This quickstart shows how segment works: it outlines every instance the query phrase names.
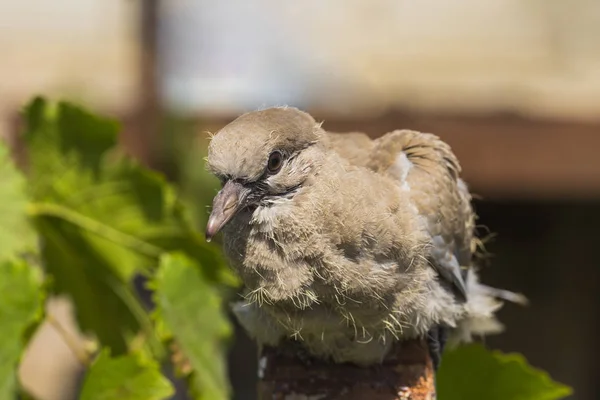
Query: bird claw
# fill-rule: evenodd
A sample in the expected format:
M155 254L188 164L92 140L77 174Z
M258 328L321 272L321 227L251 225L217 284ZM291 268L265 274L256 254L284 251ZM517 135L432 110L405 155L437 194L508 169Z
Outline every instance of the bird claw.
M441 360L445 345L447 340L448 328L441 325L437 325L429 330L426 337L429 352L431 357L434 369L437 371L441 362Z

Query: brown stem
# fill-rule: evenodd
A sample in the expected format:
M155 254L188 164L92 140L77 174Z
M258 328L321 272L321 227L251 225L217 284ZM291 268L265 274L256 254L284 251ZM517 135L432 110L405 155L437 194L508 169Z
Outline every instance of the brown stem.
M324 400L335 399L356 400L360 399L379 400L432 400L436 398L435 392L434 371L426 344L421 340L412 340L397 344L382 364L367 368L363 368L348 364L337 364L314 360L303 360L298 355L297 346L287 344L277 348L263 347L259 359L259 370L258 399L263 400Z

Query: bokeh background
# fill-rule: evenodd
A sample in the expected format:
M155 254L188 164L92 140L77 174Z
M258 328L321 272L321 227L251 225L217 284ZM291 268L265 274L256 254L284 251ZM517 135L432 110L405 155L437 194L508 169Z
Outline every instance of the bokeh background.
M207 131L215 131L242 112L272 105L293 105L309 111L331 131L361 130L375 137L393 129L406 128L436 133L450 143L461 160L465 177L475 194L479 221L497 235L487 246L492 256L482 272L486 283L525 293L532 302L526 310L509 304L499 314L509 329L503 335L485 338L489 347L523 353L533 365L549 371L553 378L575 387L575 400L600 399L598 367L600 327L600 101L600 2L596 0L462 0L357 0L284 2L273 0L2 0L0 4L0 133L11 141L19 127L18 109L34 94L75 100L123 121L123 147L176 182L195 207L199 228L207 218L207 206L215 192L215 181L203 171ZM30 348L20 371L26 386L42 400L73 398L81 368L53 328L44 324ZM253 400L255 391L256 348L238 328L229 359L236 399ZM75 336L68 299L55 299L48 304L50 313L68 325Z

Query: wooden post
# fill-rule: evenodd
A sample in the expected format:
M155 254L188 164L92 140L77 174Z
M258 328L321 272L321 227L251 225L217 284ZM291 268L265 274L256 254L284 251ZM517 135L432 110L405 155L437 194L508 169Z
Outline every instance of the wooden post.
M122 139L128 151L147 165L154 166L157 148L160 142L160 127L163 110L159 90L158 45L160 10L160 0L142 0L139 5L138 24L138 41L139 45L138 52L138 97L136 107L133 114L133 120L129 131L124 132Z
M334 399L357 400L361 399L376 400L432 400L436 399L434 371L426 344L421 340L412 340L397 344L382 364L368 368L364 368L348 364L337 364L315 360L306 360L296 356L297 345L283 345L277 348L263 347L260 352L258 370L259 379L258 400L327 400Z

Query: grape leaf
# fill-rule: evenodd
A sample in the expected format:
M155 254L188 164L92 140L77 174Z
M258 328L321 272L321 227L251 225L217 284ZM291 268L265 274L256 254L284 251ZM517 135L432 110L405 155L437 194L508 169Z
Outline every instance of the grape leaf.
M570 395L572 391L569 387L551 380L547 373L529 366L524 357L518 354L503 354L497 351L489 351L479 344L459 346L457 349L447 351L444 355L438 375L437 382L439 397L445 400L477 400L481 399L492 400L554 400L563 398Z
M34 213L59 217L104 240L101 245L117 244L109 250L119 253L113 257L120 261L114 272L127 279L146 264L154 266L161 252L174 250L183 251L203 265L203 272L211 279L235 283L227 268L217 268L223 264L220 253L213 245L209 245L192 228L189 216L172 188L161 175L141 166L127 157L119 157L116 148L118 126L111 120L99 117L73 105L63 102L53 105L38 97L27 107L25 113L28 122L25 136L28 141L30 192L35 202Z
M111 358L107 350L103 350L91 366L84 381L80 397L81 400L161 400L169 398L174 392L172 385L160 372L158 367L154 362L143 360L134 354L115 358Z
M118 124L114 121L96 116L68 103L51 104L42 98L36 98L26 106L23 114L26 124L24 135L28 153L29 191L34 200L54 200L63 201L83 189L98 182L100 165L107 152L117 144Z
M147 314L132 289L131 281L137 273L149 273L157 266L159 254L174 249L185 252L206 267L202 270L207 279L232 283L231 274L223 265L220 255L213 246L208 245L192 228L188 218L174 191L160 175L119 154L116 149L118 125L111 120L94 115L69 103L51 104L38 97L25 110L27 125L25 136L28 145L29 171L29 193L34 202L29 206L30 216L43 240L42 257L46 269L53 279L53 291L67 294L73 297L81 330L94 332L102 344L110 347L115 356L127 351L127 340L141 328L151 328Z
M0 399L7 399L14 398L17 386L16 381L16 368L25 346L24 339L26 332L32 325L40 320L42 315L43 295L40 270L21 260L0 261L0 292L2 296L0 303Z
M33 247L35 243L35 237L27 220L26 212L27 202L27 198L25 192L25 180L21 173L17 171L11 159L7 148L4 143L0 143L0 193L3 199L0 203L0 260L6 259L15 255L18 251L25 250L29 247Z
M136 261L141 262L137 253L126 251L118 240L94 232L113 232L95 211L107 213L103 201L115 208L109 215L125 216L118 213L119 206L133 208L125 202L119 204L111 203L111 193L120 191L111 184L106 185L101 173L101 163L108 150L116 144L117 127L114 122L97 117L68 104L51 105L38 97L25 110L27 126L25 134L28 152L29 195L34 201L29 208L31 219L42 239L41 254L45 269L51 277L54 292L70 294L75 304L79 323L83 331L93 331L104 345L110 346L115 354L124 353L127 348L126 337L139 330L141 326L151 326L148 317L127 282L135 271ZM87 145L86 139L95 146Z
M166 254L161 259L160 266L152 285L155 290L157 309L156 317L163 330L170 334L187 358L193 370L192 383L192 392L203 398L215 400L227 399L230 391L227 377L224 346L224 341L231 333L231 328L222 308L221 298L215 289L202 277L196 265L182 254Z

